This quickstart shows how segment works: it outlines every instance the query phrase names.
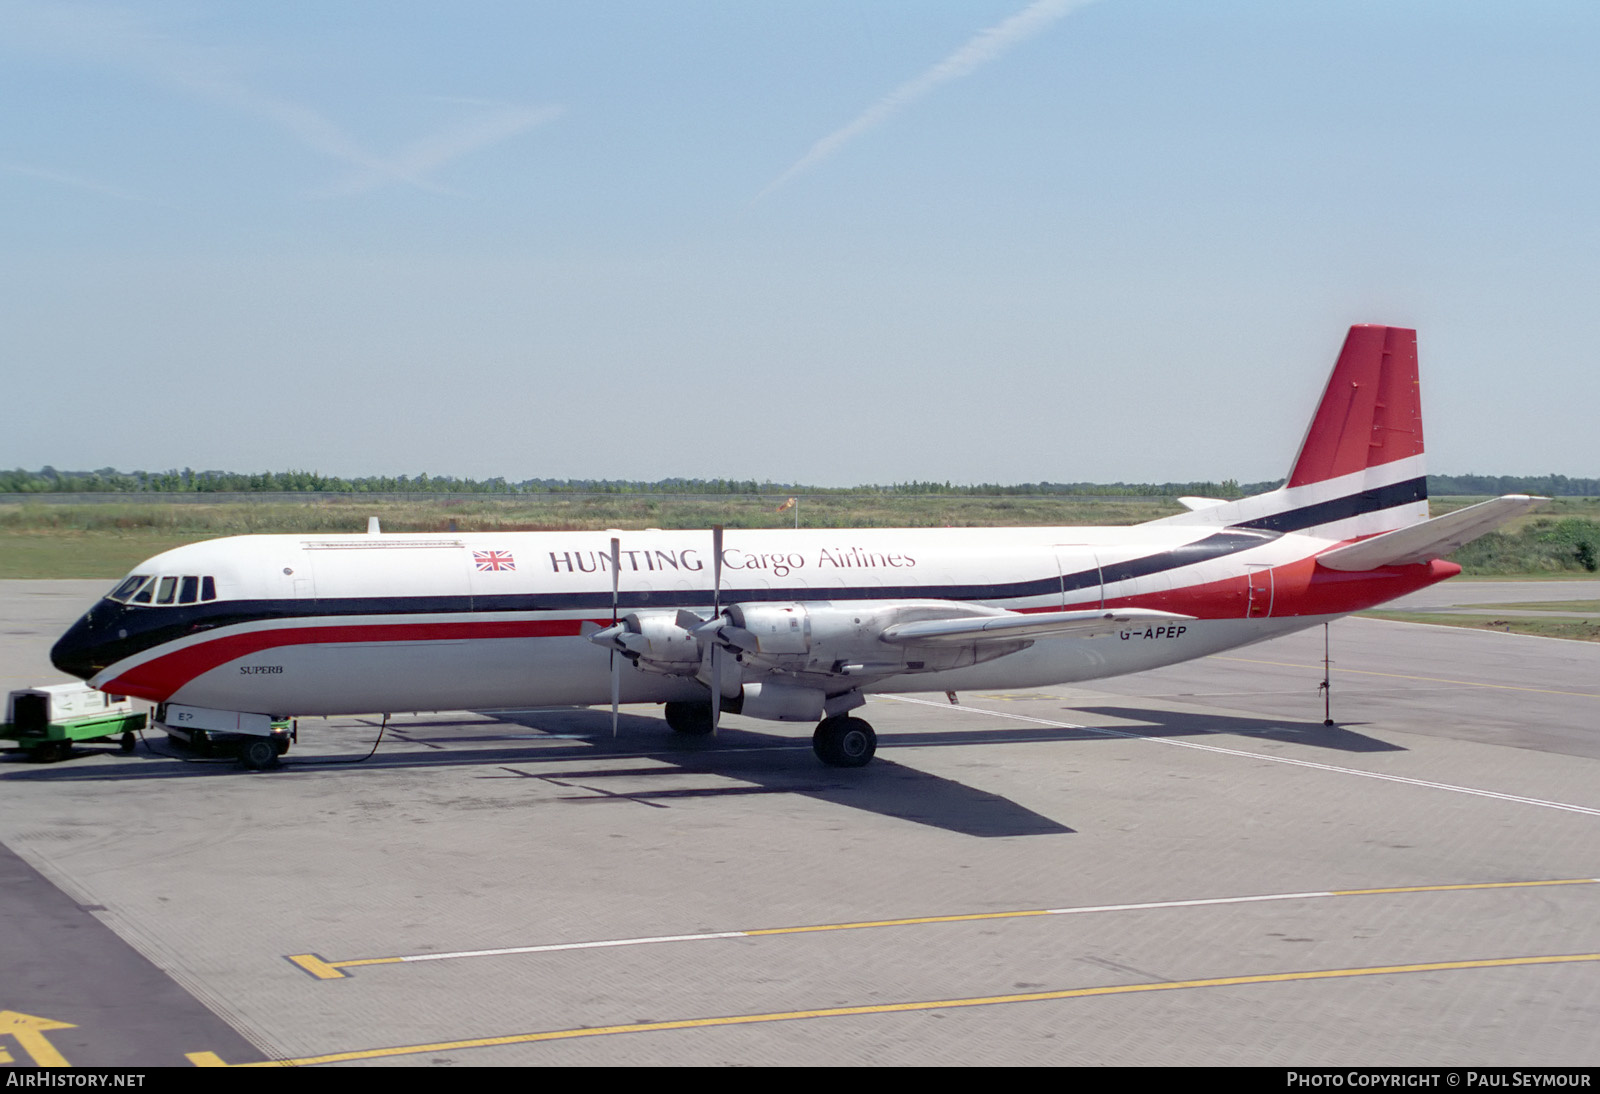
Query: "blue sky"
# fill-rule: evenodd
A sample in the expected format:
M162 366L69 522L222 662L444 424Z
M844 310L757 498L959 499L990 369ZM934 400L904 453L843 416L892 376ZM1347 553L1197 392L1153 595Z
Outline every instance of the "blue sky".
M274 469L512 477L749 477L808 482L1265 479L1283 475L1348 324L1382 321L1419 328L1430 467L1437 472L1598 475L1600 194L1600 5L1584 2L969 0L959 3L253 3L0 0L0 360L7 407L0 466Z

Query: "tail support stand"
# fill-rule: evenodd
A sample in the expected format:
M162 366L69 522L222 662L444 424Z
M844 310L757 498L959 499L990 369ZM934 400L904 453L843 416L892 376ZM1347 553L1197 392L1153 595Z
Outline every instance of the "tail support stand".
M1324 677L1319 686L1319 690L1322 694L1324 699L1325 713L1324 726L1330 727L1335 724L1331 716L1331 666L1328 623L1324 623L1325 648L1324 657Z

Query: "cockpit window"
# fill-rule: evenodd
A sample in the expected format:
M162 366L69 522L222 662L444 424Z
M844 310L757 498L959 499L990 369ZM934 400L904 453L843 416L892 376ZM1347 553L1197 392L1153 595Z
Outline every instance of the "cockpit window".
M211 576L188 575L171 576L130 575L107 595L108 599L123 603L170 606L192 604L217 600L215 577Z
M142 585L148 580L148 575L140 575L136 574L128 577L108 594L108 599L120 602L124 602Z

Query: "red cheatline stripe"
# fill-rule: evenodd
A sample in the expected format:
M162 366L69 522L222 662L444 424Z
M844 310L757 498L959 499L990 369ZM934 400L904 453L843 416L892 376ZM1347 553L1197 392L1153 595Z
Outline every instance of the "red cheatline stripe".
M105 690L161 702L199 675L239 658L265 650L293 646L347 643L447 641L453 640L563 637L578 636L585 619L561 619L553 620L497 620L425 623L362 624L260 629L217 637L161 655L130 669L104 685Z

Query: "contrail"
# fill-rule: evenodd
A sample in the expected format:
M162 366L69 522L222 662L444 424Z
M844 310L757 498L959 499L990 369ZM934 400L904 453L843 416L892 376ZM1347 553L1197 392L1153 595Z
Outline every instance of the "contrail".
M128 191L95 181L85 177L61 171L15 163L2 163L0 170L7 173L55 183L127 201L145 201L141 197Z
M255 89L238 76L223 51L195 45L149 27L141 17L118 9L64 6L25 1L0 6L0 41L100 64L109 64L148 80L226 105L277 127L305 147L348 167L352 174L323 195L358 194L392 182L438 193L446 190L427 176L461 157L514 136L561 114L559 108L506 106L466 100L477 113L451 127L418 140L392 156L375 155L324 114L304 104ZM93 189L95 185L56 174L53 181Z
M1002 22L979 33L960 48L914 79L901 85L879 100L847 125L816 142L804 156L759 193L756 201L784 185L793 178L832 157L847 143L885 122L925 97L942 84L966 76L999 57L1010 48L1038 34L1059 19L1095 0L1036 0L1032 4Z
M453 161L479 149L512 137L528 129L552 120L563 112L560 107L526 107L503 106L412 143L395 156L375 164L326 191L327 195L361 193L396 179L432 189L425 176Z

